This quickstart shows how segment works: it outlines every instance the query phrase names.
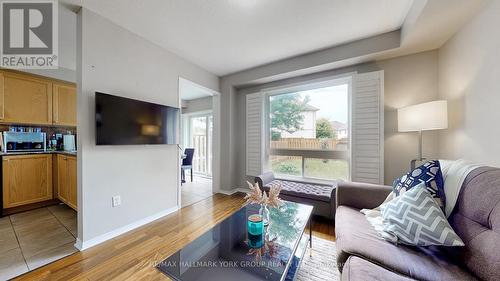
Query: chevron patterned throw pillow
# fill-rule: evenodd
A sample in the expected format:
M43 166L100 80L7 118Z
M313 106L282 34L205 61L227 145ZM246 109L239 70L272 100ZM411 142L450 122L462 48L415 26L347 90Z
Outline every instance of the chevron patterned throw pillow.
M430 160L399 178L395 179L393 183L393 190L396 196L399 196L405 192L409 190L415 186L421 183L425 183L426 188L430 192L432 196L443 210L445 209L445 205L446 201L444 189L444 181L439 161L437 160Z
M446 246L464 246L463 242L449 224L444 214L430 193L426 188L425 183L421 183L389 202L381 206L384 228L384 232L396 237L396 242L410 245L421 246L439 245Z

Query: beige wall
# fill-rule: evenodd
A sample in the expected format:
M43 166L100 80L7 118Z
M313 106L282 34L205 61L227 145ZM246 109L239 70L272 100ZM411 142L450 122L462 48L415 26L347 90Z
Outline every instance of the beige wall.
M325 72L336 72L341 67L354 64L362 57L397 48L401 45L400 30L386 33L318 51L271 63L225 76L220 78L220 106L221 110L220 123L220 147L224 148L220 154L220 173L214 170L214 174L220 174L220 182L214 185L225 191L230 191L239 187L246 186L241 175L241 170L245 168L241 166L242 159L241 152L242 143L239 136L242 132L241 125L241 112L240 97L238 97L238 88L245 86L261 84L284 79L288 77L298 77L293 79L301 80L300 76L305 77L317 76Z
M244 95L261 89L354 71L363 72L373 71L381 69L385 71L385 183L389 184L408 169L410 160L417 155L418 138L416 133L397 133L397 108L409 105L445 98L449 101L449 129L437 131L424 132L423 155L428 158L443 158L454 159L463 158L500 167L500 129L496 123L500 118L500 37L494 33L494 27L500 26L500 0L491 1L466 25L440 49L406 56L348 67L274 82L238 90L234 99L237 118L231 122L236 130L236 139L233 143L236 162L231 184L235 187L243 187L245 172L245 127L244 117L245 112Z
M442 157L451 159L462 158L500 167L500 127L498 123L500 119L500 37L497 32L500 25L500 1L490 1L479 14L440 49L439 54L439 82L440 96L449 101L449 129L441 133L440 140L440 152Z
M438 56L437 51L431 51L377 62L375 64L378 68L383 69L385 73L385 161L385 184L392 184L393 179L402 175L409 167L410 160L417 157L418 139L417 133L399 133L397 130L397 109L406 106L434 100L438 99ZM427 158L436 158L438 155L438 137L437 132L428 131L423 133L423 155Z
M400 176L408 170L411 159L416 158L418 145L418 138L416 133L398 133L397 128L397 108L438 99L438 51L429 51L421 53L344 68L275 82L238 90L236 97L236 111L238 112L236 122L237 131L236 138L236 154L235 177L232 186L237 187L245 187L245 94L253 93L261 89L330 76L356 71L361 73L379 70L384 70L385 74L385 165L385 184L392 184L393 179ZM424 132L423 155L429 158L434 158L438 156L438 145L437 132Z

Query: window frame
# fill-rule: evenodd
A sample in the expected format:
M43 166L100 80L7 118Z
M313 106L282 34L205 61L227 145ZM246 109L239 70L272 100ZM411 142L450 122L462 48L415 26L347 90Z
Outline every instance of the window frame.
M276 178L281 179L323 184L331 184L336 181L321 178L309 177L305 177L305 159L310 158L334 160L345 160L348 164L348 180L351 180L352 164L351 158L352 136L351 128L352 114L352 99L353 77L356 73L353 72L345 74L314 79L296 83L289 84L277 87L263 89L260 91L263 95L264 99L264 116L265 154L263 166L264 171L271 171L270 162L270 156L297 156L302 158L301 163L302 167L301 172L302 176L284 175L277 174ZM271 129L270 106L270 99L272 96L310 90L321 88L337 86L348 84L348 134L349 138L347 151L322 150L284 149L271 149Z

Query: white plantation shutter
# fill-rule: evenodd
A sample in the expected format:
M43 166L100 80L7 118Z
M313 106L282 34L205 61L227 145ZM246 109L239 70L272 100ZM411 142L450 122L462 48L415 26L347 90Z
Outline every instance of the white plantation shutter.
M264 143L265 139L264 120L264 93L246 94L246 176L257 176L262 174L265 152L265 148Z
M383 99L384 95L384 71L376 71L378 72L364 73L354 75L352 97L352 152L351 177L352 181L379 184L383 184L384 180L384 103Z

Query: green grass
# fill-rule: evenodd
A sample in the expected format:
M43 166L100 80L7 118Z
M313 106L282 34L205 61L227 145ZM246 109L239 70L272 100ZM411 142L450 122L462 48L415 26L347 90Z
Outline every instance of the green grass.
M275 174L290 175L297 176L301 176L301 159L299 158L287 159L289 157L275 157L275 158L272 162L272 169Z
M346 180L348 179L348 162L341 160L329 160L306 158L305 161L305 169L304 176L310 178L317 178L331 180L339 179ZM272 169L274 173L279 174L286 175L301 176L301 159L299 158L287 159L287 157L279 158L272 160Z

